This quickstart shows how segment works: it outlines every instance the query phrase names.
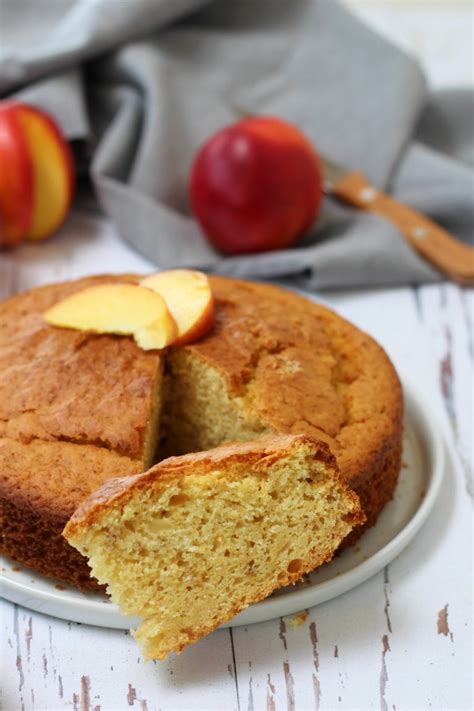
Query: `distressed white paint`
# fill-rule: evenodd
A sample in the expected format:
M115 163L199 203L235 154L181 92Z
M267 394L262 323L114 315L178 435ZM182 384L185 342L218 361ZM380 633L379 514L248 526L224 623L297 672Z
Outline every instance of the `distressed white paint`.
M144 665L132 640L126 633L66 623L0 601L1 707L4 711L77 709L81 711L153 710L172 711L254 711L360 709L404 710L427 709L472 709L472 504L467 484L472 473L472 408L471 389L473 358L472 329L474 294L452 285L323 294L331 305L373 335L384 345L397 367L413 380L424 396L427 409L440 421L449 451L449 465L442 493L432 516L411 546L383 572L353 591L309 611L308 619L299 627L277 620L246 628L218 631L168 662ZM110 225L93 217L75 215L53 241L0 255L0 297L46 282L91 273L153 269L149 263L121 242ZM385 2L366 3L361 11L392 36L414 46L428 66L436 84L459 82L470 70L462 58L471 48L466 10L456 16L452 2L437 10L432 3L418 3L415 12L406 5L389 8ZM438 633L438 617L447 605L448 627Z
M144 665L132 639L125 633L69 624L1 602L3 709L10 711L23 708L51 710L75 707L83 711L132 708L168 711L247 709L380 709L470 709L471 702L472 631L470 625L472 554L470 542L472 501L467 491L468 470L472 463L472 404L468 387L472 368L472 293L451 285L405 289L325 293L324 298L344 315L376 337L384 345L398 368L413 380L422 393L428 410L440 421L449 450L450 463L442 493L434 513L413 544L383 572L350 593L311 610L304 624L296 628L280 620L253 626L217 632L168 662ZM0 258L0 291L3 295L34 285L94 271L151 269L150 265L119 240L107 222L75 215L60 237L41 246L27 246ZM438 614L447 604L449 634L438 634Z

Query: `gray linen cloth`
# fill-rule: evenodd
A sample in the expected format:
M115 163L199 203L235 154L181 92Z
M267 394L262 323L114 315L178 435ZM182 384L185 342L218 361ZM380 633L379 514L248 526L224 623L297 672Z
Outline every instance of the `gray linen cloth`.
M385 219L359 212L327 198L310 233L291 249L248 256L223 257L209 245L190 214L186 183L191 162L199 145L215 130L236 120L242 113L278 115L300 126L324 155L350 169L362 169L374 184L428 215L466 242L472 239L474 217L473 194L473 96L471 90L430 93L418 62L373 32L336 0L19 0L0 0L0 97L17 96L49 110L58 118L70 140L79 138L100 206L114 221L123 238L161 267L190 266L246 277L265 278L291 277L310 288L400 284L433 281L443 278L405 243L398 231Z

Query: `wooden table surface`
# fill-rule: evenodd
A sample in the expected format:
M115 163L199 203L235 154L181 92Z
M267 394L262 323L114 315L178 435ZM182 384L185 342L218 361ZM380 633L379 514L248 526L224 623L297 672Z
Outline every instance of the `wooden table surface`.
M303 711L343 709L380 709L384 711L431 709L472 709L472 514L473 492L472 413L473 331L474 293L450 284L435 286L321 294L332 307L374 336L385 347L398 369L418 387L429 413L439 422L447 450L447 466L443 487L433 513L412 544L380 574L342 596L311 609L303 625L294 627L286 619L215 632L170 661L144 664L129 633L64 622L0 600L0 708L4 711L74 709L78 711L111 711L134 709L141 711L281 711ZM103 271L150 271L154 267L123 243L105 220L76 213L57 237L44 245L30 245L0 256L0 298L39 284ZM424 29L422 44L416 41L408 9L384 11L379 1L375 15L379 27L414 44L419 52L433 47L426 35L438 36L432 17ZM452 67L461 67L469 31L448 8L438 18L438 29L450 22ZM436 80L454 84L454 74L446 75L446 45L442 56L431 58ZM372 13L368 3L364 15Z
M472 631L471 627L472 571L471 520L473 490L472 467L472 402L469 389L473 362L472 323L474 293L450 284L438 286L321 294L330 305L380 341L401 373L417 385L429 412L439 421L448 452L448 464L443 487L432 516L410 546L382 572L359 587L311 610L304 624L296 628L283 619L216 632L167 662L144 664L133 639L127 633L70 623L29 611L4 601L0 601L3 698L3 711L26 709L101 711L134 708L143 711L277 710L308 711L315 709L472 709ZM35 285L101 271L146 271L154 268L121 241L107 221L84 215L74 215L62 234L46 244L28 246L0 257L0 298Z

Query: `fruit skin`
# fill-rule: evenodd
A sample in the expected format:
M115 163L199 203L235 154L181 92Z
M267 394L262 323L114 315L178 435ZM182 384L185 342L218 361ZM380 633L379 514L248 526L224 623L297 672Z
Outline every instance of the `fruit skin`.
M141 280L140 285L156 292L164 299L176 323L178 331L174 344L183 345L195 341L206 334L213 326L215 319L215 306L213 293L207 276L203 273L196 270L178 269L164 271L153 274Z
M28 150L27 144L19 120L16 105L10 102L0 102L0 247L18 245L24 238L32 220L33 210L33 169Z
M317 214L322 199L322 173L320 159L312 144L298 128L280 119L272 117L256 117L242 120L217 132L201 147L191 168L189 190L192 209L208 239L221 251L230 254L248 253L286 248L310 227Z
M74 195L75 179L75 167L71 149L58 124L49 114L42 110L25 104L17 104L20 119L29 149L33 167L34 178L39 178L37 173L49 167L47 163L53 159L53 167L61 173L59 189L57 185L41 185L37 179L34 182L34 199L33 218L26 238L33 240L41 240L51 235L59 228L66 218ZM35 138L29 134L35 123L41 134Z
M66 217L73 197L75 178L75 169L71 151L68 144L55 120L45 112L35 107L15 101L2 101L0 105L0 246L9 246L17 244L25 238L41 240L56 231ZM38 176L44 176L40 182Z

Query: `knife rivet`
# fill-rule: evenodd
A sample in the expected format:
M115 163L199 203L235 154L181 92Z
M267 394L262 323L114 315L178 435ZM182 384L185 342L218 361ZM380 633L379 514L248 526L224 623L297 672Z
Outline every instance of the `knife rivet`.
M424 238L427 234L427 232L426 228L422 227L414 227L412 231L412 236L416 239L420 239Z
M376 198L377 192L373 187L366 187L361 190L359 194L359 198L364 202L371 202Z

